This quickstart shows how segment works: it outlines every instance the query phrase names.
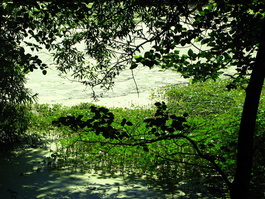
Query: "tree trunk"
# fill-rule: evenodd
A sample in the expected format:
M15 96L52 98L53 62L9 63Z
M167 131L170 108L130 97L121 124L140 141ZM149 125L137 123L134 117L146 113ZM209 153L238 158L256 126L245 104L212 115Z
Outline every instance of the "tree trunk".
M237 150L238 148L237 159L237 166L234 180L231 186L230 195L232 199L249 199L249 190L250 186L251 174L253 162L253 141L254 137L256 120L261 91L262 90L265 74L265 19L262 24L262 28L261 35L260 44L256 58L255 64L252 72L248 86L246 90L246 96L244 104L239 133L238 139L238 143Z

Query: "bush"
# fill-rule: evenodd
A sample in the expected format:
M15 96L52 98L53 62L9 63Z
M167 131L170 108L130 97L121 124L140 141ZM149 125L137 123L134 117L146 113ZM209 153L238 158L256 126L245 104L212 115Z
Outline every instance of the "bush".
M25 133L28 127L31 117L31 115L29 111L29 107L25 105L8 103L0 103L0 145L4 145L13 142L15 142L21 139Z

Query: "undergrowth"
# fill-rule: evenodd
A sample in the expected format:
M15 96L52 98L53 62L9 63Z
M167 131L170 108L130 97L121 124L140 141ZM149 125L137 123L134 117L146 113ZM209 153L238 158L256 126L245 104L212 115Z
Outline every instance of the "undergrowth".
M86 121L95 115L91 110L92 104L83 103L72 107L66 107L59 105L36 104L32 107L33 117L29 132L38 132L39 134L59 137L58 148L51 156L49 165L53 168L78 168L84 171L97 170L114 174L118 172L128 175L136 175L143 176L152 182L156 181L163 189L173 191L180 190L192 199L194 191L205 195L214 194L224 198L227 192L219 174L209 164L206 160L201 159L188 141L184 139L161 140L146 146L130 146L122 143L130 142L125 139L113 141L86 129L70 128L66 126L51 126L52 122L62 117L78 117L82 114L82 120ZM226 90L228 82L224 81L211 81L183 86L179 85L164 87L152 96L163 95L169 114L180 116L188 112L187 123L189 127L186 133L197 145L202 152L214 158L218 165L231 181L235 169L236 141L245 94L243 89ZM155 107L147 109L143 108L132 109L120 108L108 109L114 116L113 128L133 136L138 139L144 139L152 137L144 121L147 118L154 117ZM257 123L256 150L253 181L258 181L263 173L265 160L263 156L264 152L264 129L265 119L264 115L265 105L263 92L261 99Z

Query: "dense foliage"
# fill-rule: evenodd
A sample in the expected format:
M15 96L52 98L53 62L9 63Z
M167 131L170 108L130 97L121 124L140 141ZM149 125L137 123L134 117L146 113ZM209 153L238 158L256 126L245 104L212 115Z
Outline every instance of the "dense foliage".
M47 105L38 105L33 109L36 113L36 118L30 130L46 134L61 133L60 145L58 142L58 150L54 151L49 164L53 168L74 168L86 171L93 169L113 173L121 172L125 175L144 175L151 184L159 184L163 189L176 194L180 191L191 197L197 197L200 192L205 197L211 194L221 197L227 196L227 189L221 177L211 165L205 160L201 159L188 140L178 137L178 132L173 133L177 136L169 135L173 139L157 140L165 135L155 135L156 131L152 133L153 126L146 128L146 118L153 118L157 108L147 109L107 109L103 107L96 107L92 104L81 104L70 108L56 105L52 107ZM182 118L182 114L187 111L191 113L186 117L187 123L185 134L195 141L202 154L213 157L231 181L236 165L236 145L235 141L237 136L234 132L238 131L238 127L244 96L244 90L239 89L228 92L225 87L229 82L217 82L200 83L186 86L171 86L161 91L168 101L166 112L172 117L176 116ZM261 187L252 187L255 198L261 197L264 176L263 169L264 160L263 155L264 148L261 144L264 136L264 114L259 112L256 141L256 158L253 176L253 183ZM126 132L128 136L121 139L113 139L97 134L98 125L94 128L67 127L66 118L71 118L82 123L89 120L100 123L109 113L113 113L114 121L104 126L122 132ZM61 116L63 125L51 128L51 121L57 121ZM102 117L96 115L94 110L102 110ZM264 110L264 100L262 97L261 110ZM124 118L131 123L125 124ZM149 143L143 140L154 140ZM166 125L172 125L169 120ZM77 119L82 115L82 120ZM143 143L143 145L136 144L139 142Z
M108 89L114 85L113 78L119 74L126 67L132 70L141 65L151 68L157 65L165 69L171 68L182 74L185 78L192 77L194 82L210 79L216 80L223 72L222 70L232 66L236 67L236 73L231 77L235 80L227 86L228 89L235 88L246 77L251 76L246 91L246 98L243 109L238 136L235 173L233 182L229 180L219 159L213 159L201 153L191 135L184 138L190 143L201 158L211 163L226 183L231 192L231 198L247 198L250 183L253 176L253 153L256 134L255 127L260 96L265 74L264 66L265 41L264 2L255 0L238 2L230 0L202 1L173 1L169 0L147 1L130 0L118 1L114 0L102 1L68 1L50 0L38 2L29 0L23 1L4 1L0 4L1 42L1 57L3 76L1 80L1 103L10 102L15 99L15 104L31 100L31 96L24 87L24 74L39 68L46 74L46 66L41 59L25 51L24 45L34 51L45 49L53 52L55 62L58 64L57 68L63 73L69 73L80 82L93 88L99 86ZM129 136L122 133L116 128L110 126L114 120L112 114L108 110L95 108L92 112L95 114L94 119L102 118L100 125L93 121L92 127L98 130L106 136L105 130L111 130L114 134L106 137ZM82 117L65 117L62 122L68 123L82 121ZM120 122L121 127L130 126L126 119ZM162 129L155 128L158 132L153 131L154 135L165 136L158 131ZM84 43L84 49L77 49L76 44ZM179 51L178 47L190 47L187 51ZM148 128L156 124L150 118ZM160 113L156 116L164 118L164 113ZM235 140L226 144L234 146ZM207 148L209 143L202 143L202 146ZM172 129L164 126L162 130ZM6 81L5 77L10 79L15 81ZM12 95L14 90L19 94ZM93 59L89 63L86 58ZM172 121L179 116L173 116ZM98 95L93 91L93 96ZM5 103L2 107L8 107ZM164 120L162 124L168 124ZM143 149L149 150L148 146ZM98 111L104 113L99 115Z
M29 117L28 109L23 104L34 101L34 95L31 94L29 90L25 88L25 75L28 70L41 62L38 58L25 53L25 49L20 46L24 37L26 36L25 23L29 23L23 19L18 17L18 13L21 13L20 9L14 6L12 10L5 2L1 2L0 7L0 64L1 62L0 71L0 145L15 141L24 133L27 128Z
M111 1L96 1L85 3L85 1L45 1L41 3L36 3L24 1L24 3L12 2L1 3L3 13L2 18L15 35L4 40L11 41L17 46L16 53L21 57L21 65L27 71L32 71L37 68L43 69L46 75L46 66L39 58L26 53L21 45L30 47L34 52L45 48L53 53L59 70L63 73L69 73L76 79L83 83L92 87L100 86L107 89L113 86L113 78L129 65L131 69L136 68L140 63L151 68L156 65L166 68L173 68L185 77L193 77L194 81L203 81L207 79L217 79L223 72L219 70L232 66L238 67L236 77L241 77L249 74L249 70L253 69L254 57L256 53L263 15L261 2L255 2L247 4L234 4L229 2L225 4L221 1L212 2L172 1L148 1L144 3L137 1ZM76 44L84 43L84 49L77 49ZM193 47L184 51L178 47ZM6 36L6 29L2 28L3 32ZM147 53L141 53L143 47ZM23 38L30 38L30 40L23 40Z

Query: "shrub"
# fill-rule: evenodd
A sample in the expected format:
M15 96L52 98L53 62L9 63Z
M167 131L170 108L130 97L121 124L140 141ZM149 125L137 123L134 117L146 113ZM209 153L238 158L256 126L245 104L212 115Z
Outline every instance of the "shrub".
M28 127L31 117L28 106L19 104L5 103L6 104L0 103L0 145L4 145L13 142L17 141L21 139L25 133Z

